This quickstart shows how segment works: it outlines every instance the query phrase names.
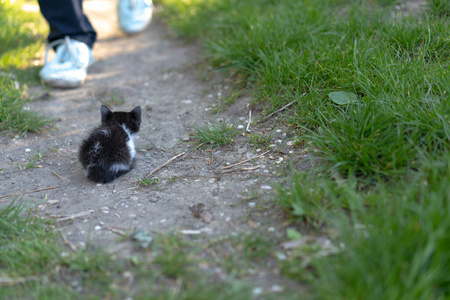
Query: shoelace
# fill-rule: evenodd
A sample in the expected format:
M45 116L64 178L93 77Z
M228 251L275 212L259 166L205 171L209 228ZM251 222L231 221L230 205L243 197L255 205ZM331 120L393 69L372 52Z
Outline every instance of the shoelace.
M136 4L137 0L130 0L131 8L131 9L135 9L134 8ZM152 3L148 0L144 0L141 2L143 2L148 6L152 6Z
M73 49L73 48L70 37L69 36L65 36L65 38L54 41L48 44L44 57L44 64L47 64L47 58L49 50L54 47L58 45L65 44L66 48L66 50L69 54L69 58L75 66L79 68L83 68L84 66L78 59Z

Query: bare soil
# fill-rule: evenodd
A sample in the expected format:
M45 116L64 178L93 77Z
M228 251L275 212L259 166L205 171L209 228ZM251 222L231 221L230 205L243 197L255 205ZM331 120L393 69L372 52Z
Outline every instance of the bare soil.
M199 69L200 51L198 45L189 45L171 38L166 27L155 18L143 33L132 36L122 34L117 25L114 0L85 1L85 9L100 36L94 48L95 63L90 67L87 83L80 88L72 90L47 89L40 86L30 88L29 93L39 99L32 103L34 108L57 119L56 128L40 134L29 134L25 138L2 137L0 147L1 184L0 189L0 205L8 203L18 195L19 199L28 200L35 204L37 213L46 218L65 219L56 223L70 247L79 248L91 243L128 256L132 249L131 243L117 241L121 234L141 230L148 233L171 232L196 235L207 239L239 232L265 232L273 236L274 241L284 238L282 211L266 200L274 188L274 180L279 178L279 172L287 162L302 159L303 154L272 152L229 170L222 167L248 159L265 151L259 151L244 137L238 138L233 144L208 151L195 145L188 137L194 127L205 125L208 121L220 119L235 125L247 125L250 97L241 97L222 114L216 115L210 113L210 109L220 95L224 95L230 88L223 79L201 80L203 70ZM138 105L143 107L143 120L139 137L136 141L137 157L135 169L109 184L100 185L87 180L77 157L80 143L100 121L100 105L105 102L112 110L128 111ZM290 138L283 126L272 122L263 124L259 129L272 133L273 139L284 143ZM171 158L182 153L186 153L155 173L158 182L148 187L138 186L136 178L142 178ZM24 168L38 151L43 154L42 160L35 162L36 167ZM267 270L259 275L262 281L272 281L274 272ZM253 112L252 120L258 119L258 114ZM253 125L249 128L257 131Z

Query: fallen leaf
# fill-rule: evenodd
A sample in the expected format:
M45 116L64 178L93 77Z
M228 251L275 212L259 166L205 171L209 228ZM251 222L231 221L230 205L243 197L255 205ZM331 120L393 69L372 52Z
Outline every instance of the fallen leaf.
M335 103L339 105L349 104L350 103L354 103L358 101L358 96L355 94L348 92L344 92L340 91L342 92L331 92L329 95L330 99Z

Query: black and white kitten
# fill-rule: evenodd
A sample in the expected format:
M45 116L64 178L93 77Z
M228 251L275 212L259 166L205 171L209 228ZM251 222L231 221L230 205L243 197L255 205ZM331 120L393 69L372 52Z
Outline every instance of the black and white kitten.
M85 174L88 179L101 183L107 183L126 173L132 169L136 152L134 142L134 138L139 130L141 121L141 107L137 106L130 112L113 112L102 104L101 109L101 125L93 130L89 137L83 141L79 151L79 159L85 170Z

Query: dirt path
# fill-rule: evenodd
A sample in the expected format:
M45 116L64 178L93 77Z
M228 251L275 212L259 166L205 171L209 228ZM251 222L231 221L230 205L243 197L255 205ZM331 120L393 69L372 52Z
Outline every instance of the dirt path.
M87 83L81 88L74 90L50 90L47 98L32 103L35 107L58 119L57 130L18 139L2 138L0 158L1 168L0 206L11 200L13 195L27 192L22 199L38 203L38 211L44 216L76 216L72 222L62 222L64 235L73 247L83 246L89 239L95 244L113 243L118 237L114 231L120 230L124 232L139 229L147 232L193 230L203 235L220 235L248 228L246 216L259 204L244 199L252 195L264 195L270 191L271 165L276 166L276 160L269 160L268 155L255 161L260 167L254 170L223 173L222 167L229 163L236 163L254 155L252 146L247 143L238 143L209 152L194 149L195 145L180 141L196 126L203 126L206 121L217 117L206 113L214 97L226 88L222 83L213 88L210 83L197 80L191 69L197 58L198 49L170 39L164 27L155 19L147 30L139 35L128 37L121 34L116 24L114 2L97 0L84 3L86 10L99 33L99 40L94 49L96 63L90 68ZM134 170L109 184L99 185L86 180L77 157L78 148L82 140L100 121L100 102L123 99L124 103L117 105L108 105L114 110L130 110L137 105L143 106L143 122L137 143L137 162ZM137 188L136 178L141 178L172 157L184 151L184 155L156 173L160 182L147 188ZM247 101L240 99L225 117L235 124L244 124L247 117ZM38 151L43 154L42 160L35 163L40 166L24 169L27 162L35 156ZM194 205L205 210L197 219L192 210ZM31 94L46 94L41 86L30 89ZM273 226L269 221L264 224L251 223L253 227L259 226L264 230ZM266 211L257 213L258 217L267 219L271 213ZM85 211L87 215L77 216Z

